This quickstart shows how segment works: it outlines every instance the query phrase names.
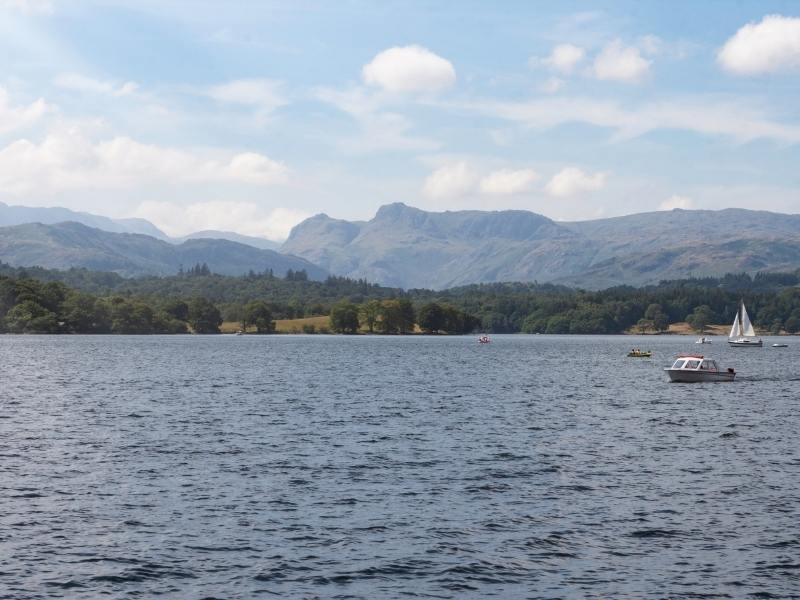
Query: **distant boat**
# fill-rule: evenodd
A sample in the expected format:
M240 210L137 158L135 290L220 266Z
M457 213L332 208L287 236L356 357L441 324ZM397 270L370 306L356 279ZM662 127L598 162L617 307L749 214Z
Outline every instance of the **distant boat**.
M672 382L690 383L707 382L733 382L736 374L734 369L730 368L723 370L719 368L715 360L706 358L702 355L696 354L681 354L671 367L664 369Z
M712 340L703 336L702 336L694 343L699 344L711 344Z
M730 346L737 347L762 347L763 344L761 339L757 337L749 318L743 301L742 299L730 332L728 342Z
M772 347L777 348L783 348L788 347L788 344L784 343L776 343L772 344Z
M626 355L629 357L648 358L652 357L652 351L649 350L645 351L637 349L633 349Z
M478 343L481 344L485 344L492 343L490 339L487 335L483 335L478 338Z

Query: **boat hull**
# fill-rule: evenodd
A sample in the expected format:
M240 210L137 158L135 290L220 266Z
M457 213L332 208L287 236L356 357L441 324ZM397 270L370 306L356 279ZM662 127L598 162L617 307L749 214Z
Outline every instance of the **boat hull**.
M733 382L736 374L728 371L698 371L679 369L672 369L668 368L664 369L672 382L688 383L711 382Z
M745 340L728 340L729 346L734 347L762 347L764 343L760 340L755 341Z

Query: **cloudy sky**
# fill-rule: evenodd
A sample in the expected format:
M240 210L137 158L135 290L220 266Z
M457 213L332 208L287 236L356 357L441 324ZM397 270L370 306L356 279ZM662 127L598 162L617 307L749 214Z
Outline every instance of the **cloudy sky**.
M225 2L146 0L0 0L0 202L35 206L59 205L116 217L143 216L173 235L212 227L281 240L300 219L319 212L346 219L367 219L384 203L400 201L429 210L525 208L564 221L666 209L743 207L800 213L800 2L484 2L343 1Z

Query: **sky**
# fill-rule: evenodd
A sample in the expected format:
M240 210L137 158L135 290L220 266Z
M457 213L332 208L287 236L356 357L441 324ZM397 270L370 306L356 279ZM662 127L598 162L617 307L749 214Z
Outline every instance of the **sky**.
M612 2L330 1L0 0L0 202L31 206L63 206L113 217L143 217L173 236L210 228L281 240L301 219L322 212L336 218L367 220L382 204L401 202L431 211L527 209L557 220L581 220L676 208L716 209L738 207L800 213L800 1Z

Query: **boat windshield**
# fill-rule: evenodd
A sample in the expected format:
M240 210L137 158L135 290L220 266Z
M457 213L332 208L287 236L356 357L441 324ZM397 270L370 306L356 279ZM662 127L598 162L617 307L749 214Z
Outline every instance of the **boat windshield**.
M685 366L686 369L697 369L700 364L700 360L691 360L687 362Z
M677 360L676 360L672 367L674 369L681 369L683 366L685 361L681 359Z

